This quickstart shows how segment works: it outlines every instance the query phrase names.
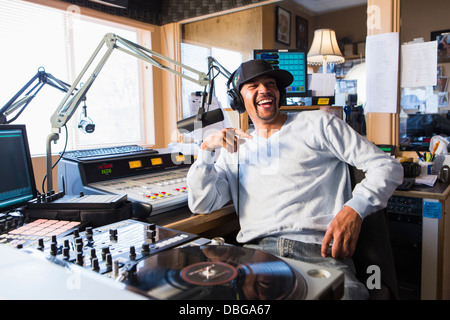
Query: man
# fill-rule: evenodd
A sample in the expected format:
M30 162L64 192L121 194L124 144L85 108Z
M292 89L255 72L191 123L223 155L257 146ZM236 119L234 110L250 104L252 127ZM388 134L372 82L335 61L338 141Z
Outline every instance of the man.
M212 134L203 141L197 161L192 165L188 174L189 200L190 209L196 213L207 213L219 209L232 199L239 218L241 229L237 237L237 242L275 254L340 269L346 273L345 298L354 299L367 298L367 289L356 280L350 258L353 254L364 217L385 207L388 199L403 179L403 169L401 165L358 134L340 119L324 111L307 111L294 114L281 114L279 110L280 92L293 81L292 75L284 70L274 70L265 60L254 60L243 63L231 76L235 98L240 108L245 108L256 129L250 134L239 129L229 128ZM348 164L366 172L366 178L357 185L352 193L348 169ZM214 163L214 151L223 148L229 152L221 152Z

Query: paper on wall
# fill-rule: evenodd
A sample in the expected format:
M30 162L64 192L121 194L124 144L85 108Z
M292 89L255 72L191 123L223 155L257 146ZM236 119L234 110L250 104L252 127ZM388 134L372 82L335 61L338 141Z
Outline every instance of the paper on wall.
M365 109L366 112L388 113L397 113L397 97L398 79L399 35L397 31L392 33L386 33L368 36L366 40L366 74L367 80L366 87L367 103Z
M414 87L435 86L437 83L436 69L437 71L437 41L432 41L428 42L404 44L401 47L401 87Z

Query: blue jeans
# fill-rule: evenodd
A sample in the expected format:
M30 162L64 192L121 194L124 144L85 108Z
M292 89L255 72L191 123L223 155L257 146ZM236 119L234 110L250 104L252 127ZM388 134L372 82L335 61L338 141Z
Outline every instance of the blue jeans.
M344 273L344 295L341 299L352 300L360 300L367 299L369 295L366 287L356 278L354 265L351 259L340 260L331 257L331 246L329 250L327 257L322 257L320 244L305 243L289 239L274 237L267 237L245 245L245 247L264 251L274 255L284 257L309 263L328 268L336 269Z

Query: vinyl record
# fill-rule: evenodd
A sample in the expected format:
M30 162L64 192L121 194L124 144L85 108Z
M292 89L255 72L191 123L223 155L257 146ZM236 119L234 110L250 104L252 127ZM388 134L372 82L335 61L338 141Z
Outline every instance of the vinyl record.
M129 289L154 299L190 299L263 300L286 299L305 299L307 291L306 282L298 272L282 260L263 251L240 247L224 245L225 246L192 246L163 251L137 263L129 270L128 275L124 282Z

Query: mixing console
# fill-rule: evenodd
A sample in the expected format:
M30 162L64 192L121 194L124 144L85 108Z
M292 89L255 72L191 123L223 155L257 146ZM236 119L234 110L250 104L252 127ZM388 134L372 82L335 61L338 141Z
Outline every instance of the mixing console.
M141 222L129 219L97 228L88 227L82 232L75 230L73 234L61 237L54 236L39 239L31 248L41 250L52 260L67 261L103 274L110 273L117 276L118 270L128 263L134 263L161 251L178 246L198 238L198 236L158 226L154 224Z
M143 206L151 206L151 214L153 215L187 204L187 191L186 178L189 168L182 168L153 173L139 175L137 176L93 183L88 186L106 193L117 194L127 194L129 200L133 202L136 207Z
M132 153L116 157L103 157L102 159L78 160L63 158L58 165L59 182L59 188L69 195L75 195L81 192L87 195L92 194L126 194L132 205L133 217L144 219L150 216L170 211L187 205L186 175L195 158L165 149L161 149L156 153L144 154L138 153Z

